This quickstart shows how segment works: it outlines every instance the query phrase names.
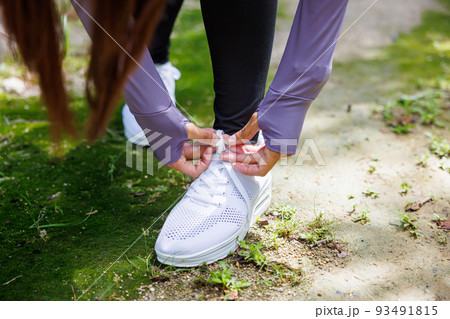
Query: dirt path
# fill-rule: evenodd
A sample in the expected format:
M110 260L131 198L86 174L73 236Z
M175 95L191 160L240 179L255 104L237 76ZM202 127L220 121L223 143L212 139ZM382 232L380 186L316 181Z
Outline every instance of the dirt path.
M434 0L377 0L350 0L347 11L345 21L343 27L343 31L347 30L356 20L358 20L339 41L335 54L335 61L348 61L354 58L372 58L380 47L388 45L395 39L400 32L407 32L420 23L421 19L421 15L424 10L430 10L439 11L444 9ZM278 20L272 59L272 64L277 65L281 58L288 37L292 19L298 4L298 0L279 0L280 9L285 12L286 18ZM362 17L361 15L370 7L371 7Z
M360 86L334 74L330 82L309 112L301 138L313 138L325 161L326 166L318 166L307 162L302 166L279 166L274 169L274 202L293 204L313 218L312 207L325 212L339 221L335 236L350 244L346 267L310 267L312 282L310 287L294 294L293 299L334 300L433 300L450 298L449 261L449 249L436 243L436 226L430 223L434 212L447 218L450 213L450 176L442 170L418 168L415 161L427 150L428 138L422 134L397 136L389 132L383 123L372 118L371 105L365 101L376 101L380 91L369 88L362 82ZM398 32L407 31L420 22L421 12L426 9L440 10L440 6L433 1L417 1L403 0L391 1L387 7L380 0L342 39L336 52L336 59L343 62L355 57L371 58L379 47L389 44ZM398 229L399 222L396 211L405 207L406 203L423 199L431 194L436 197L436 201L426 205L415 215L426 238L415 240ZM373 1L350 1L345 26L349 26ZM356 212L369 208L371 222L365 225L355 224L349 214L353 204L357 205ZM287 24L279 23L276 48L285 40ZM381 193L378 199L365 198L362 192L369 188ZM399 194L403 181L413 187L405 197ZM376 171L372 174L368 173L369 163L373 156L377 156ZM352 103L352 111L346 114L346 106ZM278 61L281 52L275 52L274 61ZM384 76L381 71L376 77L382 82ZM296 1L284 1L289 5ZM355 199L347 199L351 193ZM355 76L356 82L363 79Z

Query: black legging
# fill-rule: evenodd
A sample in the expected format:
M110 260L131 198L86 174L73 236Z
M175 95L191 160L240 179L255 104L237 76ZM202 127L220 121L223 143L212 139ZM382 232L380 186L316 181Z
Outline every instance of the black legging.
M170 36L177 16L184 0L169 0L165 11L162 16L161 20L158 25L155 31L154 37L152 43L149 47L149 51L155 64L163 64L169 61Z
M273 42L277 7L277 0L201 0L201 8L209 46L214 76L214 84L215 96L214 105L215 119L214 128L223 130L228 134L233 134L239 130L246 124L264 96L265 88ZM150 52L155 63L163 63L168 62L170 41L169 37L177 15L183 0L170 0L163 18L158 27Z

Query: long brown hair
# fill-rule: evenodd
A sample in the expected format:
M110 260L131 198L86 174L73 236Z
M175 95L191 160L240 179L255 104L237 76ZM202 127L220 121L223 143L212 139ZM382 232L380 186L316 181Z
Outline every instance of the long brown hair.
M104 30L93 24L91 55L86 84L86 94L91 110L87 126L87 137L91 143L103 133L124 87L128 76L136 66L128 54L137 60L150 42L151 38L165 6L167 0L138 0L112 1L90 0L93 11L93 17ZM16 44L25 65L31 70L37 73L43 98L48 109L52 140L56 142L60 141L63 131L67 131L72 136L76 136L72 116L69 110L66 91L63 82L61 36L62 32L58 10L54 0L0 0L0 6L3 12L4 25L12 40ZM121 49L126 48L127 53Z

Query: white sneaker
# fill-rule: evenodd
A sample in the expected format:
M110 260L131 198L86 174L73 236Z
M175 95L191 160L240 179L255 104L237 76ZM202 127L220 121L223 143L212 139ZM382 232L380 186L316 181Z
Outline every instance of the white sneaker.
M155 66L163 82L167 89L167 93L169 93L170 97L174 103L175 104L176 103L175 94L175 81L180 79L181 75L181 72L169 62L167 62L163 64L155 64Z
M229 253L235 251L238 245L237 240L243 240L253 223L269 206L271 199L271 173L263 177L253 177L241 174L233 168L230 163L219 160L219 152L215 153L208 169L204 172L194 181L181 201L173 208L166 221L155 244L157 259L162 263L182 267L190 267L213 262L226 257ZM221 138L222 147L224 142Z
M147 139L141 128L132 113L131 113L127 104L125 104L122 110L123 123L124 127L124 134L127 139L131 142L138 145L144 146L148 146L149 144ZM162 64L154 64L163 82L166 87L171 99L174 103L176 102L175 95L175 81L180 79L181 75L180 71L169 62Z

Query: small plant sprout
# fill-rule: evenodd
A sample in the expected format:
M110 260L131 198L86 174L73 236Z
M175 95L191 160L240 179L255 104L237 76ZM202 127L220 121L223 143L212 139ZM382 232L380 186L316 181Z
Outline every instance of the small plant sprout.
M407 204L405 206L405 210L408 211L414 204L414 202L407 202Z
M282 265L275 262L271 262L261 253L260 248L262 247L262 243L255 244L251 243L251 244L244 241L239 241L239 249L238 254L243 257L247 261L251 262L261 270L267 271L273 275L269 278L262 279L262 282L268 286L273 286L269 279L273 279L288 280L294 285L299 282L297 277L302 272L299 270L294 270Z
M270 247L276 250L278 250L283 241L283 239L279 236L278 232L274 231L270 237Z
M429 147L431 152L442 158L450 155L450 144L448 144L447 140L443 139L440 139L436 136L431 133L428 132L425 134L431 138L431 143Z
M288 220L292 218L295 214L296 210L296 208L288 205L277 205L273 211L272 212L273 215L278 217L279 218L284 220Z
M422 155L419 159L418 158L416 163L418 166L425 167L428 165L429 155L431 154L426 154Z
M354 196L351 194L349 194L348 197L349 201L351 199L354 199Z
M354 214L352 213L356 212L356 210L357 204L353 204L352 209L349 211L348 212L349 215Z
M207 279L207 281L215 285L221 286L222 290L238 291L238 292L250 285L250 283L247 283L244 278L242 281L238 281L232 274L232 268L228 266L225 262L219 260L220 269L216 271L210 270L210 278Z
M402 183L401 186L402 190L400 192L401 195L403 196L407 194L409 189L413 188L408 184L406 183Z
M399 135L406 134L404 135L411 133L415 126L414 124L409 124L401 125L403 124L398 124L392 127L391 126L391 130L395 133Z
M439 236L437 238L438 243L442 245L446 245L447 243L447 238L446 234L443 234L439 233Z
M442 114L441 102L445 99L440 90L433 91L428 91L413 95L402 95L396 100L392 100L384 105L378 105L374 108L374 112L382 114L383 119L391 128L396 134L409 134L414 127L414 123L420 123L424 125L434 125L440 127L444 125L438 119L440 114Z
M262 254L260 250L262 246L262 242L255 245L254 243L249 244L244 241L239 241L239 249L240 247L238 254L243 257L246 260L254 262L255 264L261 268L262 268L267 265L267 261L266 257Z
M334 222L330 222L329 220L325 218L322 212L317 214L315 219L312 221L307 223L307 228L303 233L299 233L299 237L303 240L310 244L314 244L321 240L326 240L332 238L334 235L330 229L334 224Z
M377 162L379 159L377 155L371 155L371 159L373 162Z
M367 190L362 192L362 194L373 199L377 198L379 195L379 193L377 193L369 188Z
M376 167L374 163L373 163L369 163L369 167L368 171L371 175L374 171L375 173Z
M367 215L371 213L366 206L366 209L360 212L360 213L357 217L353 219L353 222L357 223L358 222L363 225L371 221L370 220L367 216Z
M416 238L419 236L423 237L423 235L417 230L418 226L414 223L418 220L414 218L413 218L407 214L402 212L399 209L398 212L401 216L400 219L401 225L400 227L404 230L409 231L410 235Z
M444 221L444 218L440 217L438 214L434 213L433 215L436 221Z
M446 158L448 157L443 157L445 158L442 158L439 164L439 168L442 170L447 172L450 173L450 163L448 159Z

